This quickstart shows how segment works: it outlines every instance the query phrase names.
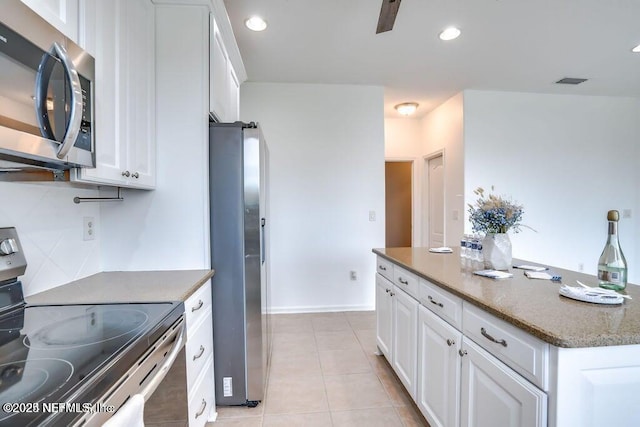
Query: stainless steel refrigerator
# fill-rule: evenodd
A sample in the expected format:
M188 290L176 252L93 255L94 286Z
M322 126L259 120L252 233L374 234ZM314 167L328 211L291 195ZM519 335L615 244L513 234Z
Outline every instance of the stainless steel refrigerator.
M210 123L210 206L211 264L215 272L212 281L212 294L215 388L217 405L242 405L255 406L263 399L270 348L270 327L268 317L268 215L267 208L268 150L259 128L255 123Z

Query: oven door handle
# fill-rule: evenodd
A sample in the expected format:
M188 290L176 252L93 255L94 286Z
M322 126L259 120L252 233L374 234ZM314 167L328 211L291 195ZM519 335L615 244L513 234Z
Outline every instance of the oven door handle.
M47 90L54 63L52 57L57 57L61 62L70 87L71 97L70 103L69 120L66 127L64 136L56 155L60 159L66 157L68 153L73 146L81 129L82 122L83 106L82 89L78 73L73 63L62 46L56 42L54 42L49 52L44 54L39 66L36 78L36 101L37 119L42 133L45 138L55 139L52 131L47 108Z
M143 397L146 402L151 396L167 374L181 350L183 346L186 330L186 323L183 322L178 333L178 335L170 352L166 358L163 364L156 374L144 388L139 392Z

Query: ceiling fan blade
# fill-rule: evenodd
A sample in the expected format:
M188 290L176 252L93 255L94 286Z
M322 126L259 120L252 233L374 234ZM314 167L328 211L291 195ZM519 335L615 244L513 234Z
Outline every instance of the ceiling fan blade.
M382 3L381 10L377 27L376 34L392 30L401 1L402 0L383 0Z

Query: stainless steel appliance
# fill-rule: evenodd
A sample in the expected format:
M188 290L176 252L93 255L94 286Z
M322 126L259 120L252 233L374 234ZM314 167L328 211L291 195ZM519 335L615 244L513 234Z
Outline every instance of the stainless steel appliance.
M210 206L211 254L212 268L217 272L212 279L215 380L216 401L218 405L242 405L255 406L263 399L270 346L270 327L268 319L268 215L267 208L268 151L260 130L255 123L211 123L210 128Z
M134 394L142 394L147 400L166 374L183 346L184 334L184 306L182 302L154 303L31 306L25 304L18 276L25 273L26 263L15 228L0 228L0 426L64 425L73 426L99 426L109 418Z
M93 104L94 59L87 53L26 6L19 0L2 0L0 4L0 94L0 170L40 168L66 170L75 167L95 167Z

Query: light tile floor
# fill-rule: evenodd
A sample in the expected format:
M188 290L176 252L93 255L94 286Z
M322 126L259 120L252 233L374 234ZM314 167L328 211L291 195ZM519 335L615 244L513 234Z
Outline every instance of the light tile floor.
M282 314L273 316L273 338L272 361L267 381L266 399L255 408L237 407L218 407L218 420L207 427L235 426L240 427L267 426L271 427L378 426L429 426L383 356L376 356L375 312L338 312L311 314Z

